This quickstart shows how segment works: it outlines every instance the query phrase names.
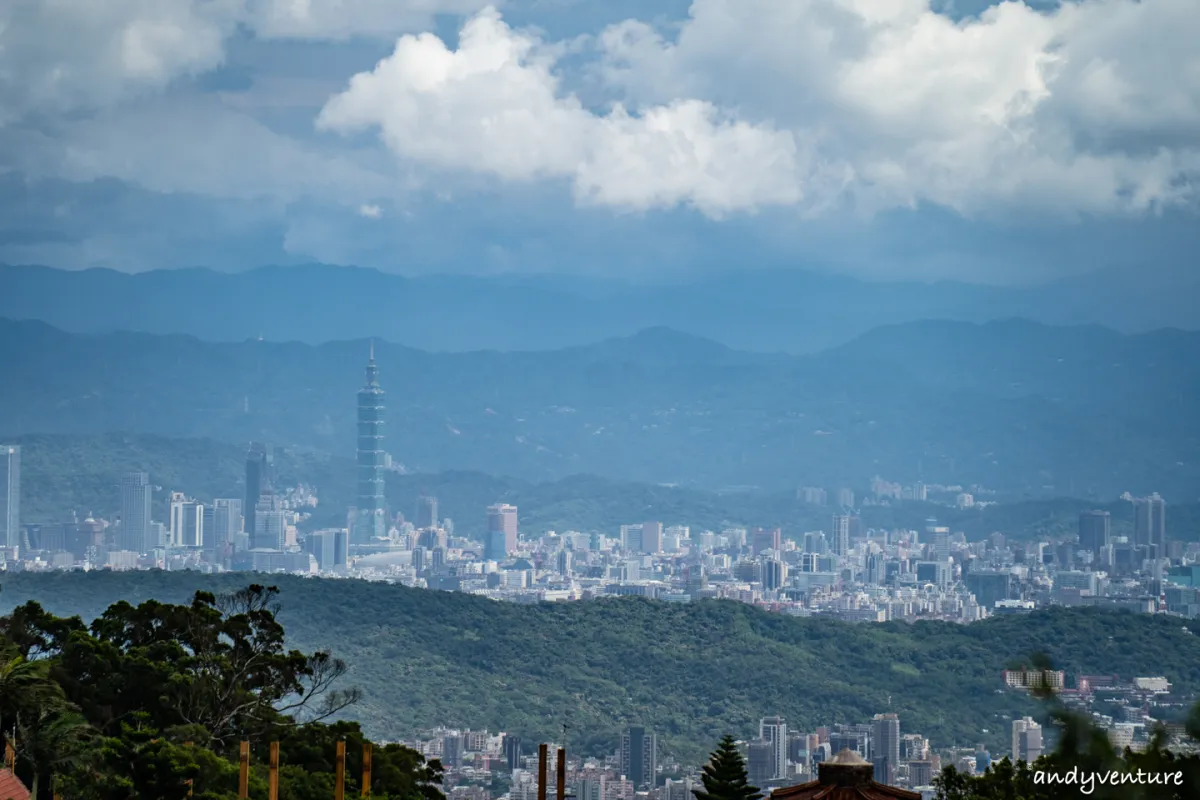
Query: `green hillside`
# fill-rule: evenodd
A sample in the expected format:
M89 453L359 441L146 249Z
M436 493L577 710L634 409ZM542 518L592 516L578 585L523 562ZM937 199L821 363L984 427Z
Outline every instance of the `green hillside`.
M368 582L272 577L281 590L281 618L293 646L303 649L329 648L350 665L350 682L363 690L364 700L349 713L372 738L393 738L440 724L514 731L531 740L559 737L564 722L572 727L571 744L596 753L614 748L622 726L642 722L660 731L668 751L695 762L724 732L750 736L762 716L780 713L801 730L838 721L861 721L890 707L901 715L904 730L922 732L941 745L982 741L1004 748L1010 716L1031 712L1032 701L1000 689L1000 670L1041 650L1064 668L1097 674L1164 675L1183 693L1200 691L1200 638L1185 631L1179 619L1072 609L1057 609L963 626L947 623L853 625L820 618L794 619L726 601L679 605L629 599L527 606ZM245 574L210 577L189 573L94 573L18 574L5 577L0 612L33 598L56 614L79 614L90 620L116 600L185 602L195 590L231 591L247 583Z

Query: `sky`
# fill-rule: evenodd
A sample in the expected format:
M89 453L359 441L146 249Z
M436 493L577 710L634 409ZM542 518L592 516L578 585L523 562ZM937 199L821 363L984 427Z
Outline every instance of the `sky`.
M191 266L231 269L315 261L403 272L544 272L638 277L760 267L820 268L874 278L1020 283L1123 268L1163 280L1194 279L1200 240L1200 13L1195 0L1110 0L991 4L966 0L508 0L10 0L0 6L0 262L137 270Z

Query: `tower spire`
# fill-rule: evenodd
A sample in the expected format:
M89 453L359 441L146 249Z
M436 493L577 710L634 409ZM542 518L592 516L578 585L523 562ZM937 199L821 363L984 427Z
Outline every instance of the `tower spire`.
M369 360L373 363L375 359L374 344L374 338L370 339L370 343Z

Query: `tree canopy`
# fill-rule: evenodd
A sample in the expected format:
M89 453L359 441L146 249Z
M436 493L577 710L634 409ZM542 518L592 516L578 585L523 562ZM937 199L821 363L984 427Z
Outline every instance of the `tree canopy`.
M89 626L78 617L60 618L30 600L0 619L0 738L15 746L18 774L41 800L57 792L74 800L182 799L189 795L208 800L237 797L239 742L249 740L253 750L252 798L265 794L265 765L270 742L280 742L280 798L298 800L328 795L333 782L335 742L347 741L347 791L358 792L364 737L357 723L327 720L357 702L359 691L337 687L347 665L326 650L307 653L286 647L283 627L278 620L277 588L255 584L220 595L199 590L187 606L156 601L115 603ZM373 748L372 796L392 800L440 800L441 765L409 749L392 745Z

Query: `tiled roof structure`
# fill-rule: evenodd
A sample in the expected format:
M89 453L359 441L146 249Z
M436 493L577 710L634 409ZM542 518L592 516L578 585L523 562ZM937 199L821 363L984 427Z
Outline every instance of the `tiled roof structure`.
M873 779L874 767L857 753L848 749L843 749L832 760L818 764L818 778L814 781L773 791L769 800L920 800L921 793L898 788L877 782Z
M29 791L13 773L7 769L0 769L0 800L30 800L31 796Z

